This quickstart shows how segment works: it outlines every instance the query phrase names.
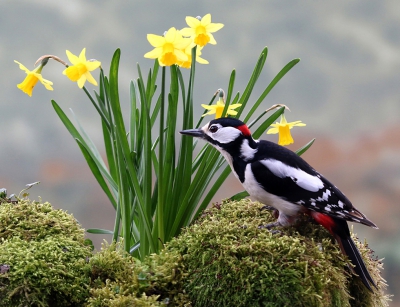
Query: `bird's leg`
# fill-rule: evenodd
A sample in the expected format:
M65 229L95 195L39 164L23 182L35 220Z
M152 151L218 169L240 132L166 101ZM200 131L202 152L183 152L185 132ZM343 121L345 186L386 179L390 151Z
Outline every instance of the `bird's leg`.
M296 216L289 216L282 213L277 210L276 210L272 213L277 217L277 221L266 225L260 225L259 228L262 229L264 228L267 229L274 234L276 233L280 233L280 231L278 230L271 230L272 228L282 226L284 227L292 225L296 220Z

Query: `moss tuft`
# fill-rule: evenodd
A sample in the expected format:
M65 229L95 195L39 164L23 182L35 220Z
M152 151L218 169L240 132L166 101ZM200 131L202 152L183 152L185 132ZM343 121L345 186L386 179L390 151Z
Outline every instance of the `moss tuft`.
M64 235L75 241L84 242L84 231L74 217L62 210L56 210L47 202L43 204L24 199L15 204L11 203L0 203L0 238L7 239L14 237L18 237L25 241L38 240L51 236Z
M87 264L87 260L91 253L90 249L79 242L70 239L64 236L47 237L40 241L24 241L17 237L2 241L0 247L0 264L8 266L8 270L0 275L0 306L76 306L76 304L83 302L88 295L88 284L89 280L84 273L84 268Z
M83 303L89 294L89 277L85 275L88 260L91 255L91 247L85 245L83 230L73 216L61 210L56 210L48 203L42 204L24 199L14 203L0 203L0 306L78 306Z
M95 254L90 261L91 291L91 295L88 301L87 307L126 306L159 306L168 304L172 306L190 306L187 296L182 293L182 280L185 275L182 272L182 258L178 253L163 251L159 254L150 255L143 263L138 260L133 258L123 250L120 243L112 245L103 244L101 251Z
M181 254L187 275L184 282L184 289L196 307L201 306L385 306L387 298L382 295L384 286L377 270L373 269L377 262L366 259L366 263L378 284L379 290L373 294L364 288L361 296L357 296L357 300L352 299L356 294L349 285L360 285L357 277L350 274L344 269L348 262L343 256L329 234L322 227L302 220L297 227L282 228L280 234L274 234L258 227L274 220L270 212L261 209L262 205L246 200L237 202L231 202L208 209L193 225L184 230L182 234L167 245L167 250ZM362 254L366 256L360 242L359 244Z

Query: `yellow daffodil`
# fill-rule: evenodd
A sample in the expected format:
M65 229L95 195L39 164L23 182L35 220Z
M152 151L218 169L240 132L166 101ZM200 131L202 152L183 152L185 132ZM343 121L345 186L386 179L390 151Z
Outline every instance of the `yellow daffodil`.
M279 137L278 144L283 146L288 145L294 143L294 141L291 135L290 130L291 129L295 126L305 126L307 125L301 122L302 121L297 121L288 123L285 117L282 113L280 123L277 122L276 124L271 124L272 129L271 127L267 132L267 134L275 134L279 133Z
M192 38L194 43L202 47L209 43L210 44L216 44L215 40L212 33L213 33L221 29L224 25L221 23L211 23L211 14L207 14L202 18L198 17L196 18L188 16L186 18L186 22L189 27L183 28L181 32L183 36Z
M40 65L32 71L28 70L24 65L19 62L14 60L14 62L18 64L20 69L26 72L27 76L25 78L21 83L16 86L25 93L30 96L32 96L32 92L34 87L38 81L39 81L44 85L47 90L53 90L52 86L50 86L54 84L52 82L43 78L41 74L42 68L45 66L42 64Z
M189 69L191 67L192 59L192 48L195 46L197 46L193 43L189 45L184 51L188 58L187 61L185 61L178 63L179 66L185 68ZM208 64L210 63L206 60L200 57L201 55L201 49L204 47L197 47L196 54L196 61L199 63L204 64Z
M69 60L73 65L66 68L62 73L67 76L71 81L77 82L79 89L83 87L86 81L86 80L96 86L97 86L97 82L93 77L90 72L100 67L101 62L94 60L86 60L85 52L87 51L84 47L79 56L79 57L73 54L67 49L66 53Z
M152 34L148 34L147 38L150 44L155 47L152 51L148 52L144 55L145 58L158 59L160 66L170 66L178 63L187 61L188 57L183 50L191 43L190 39L183 38L180 32L173 27L172 27L162 36Z
M217 105L208 105L202 104L201 106L207 110L209 110L208 112L202 115L202 117L209 115L215 114L215 119L221 118L223 110L224 110L225 104L222 98L221 98L217 101ZM237 115L237 111L233 110L241 106L241 104L233 104L229 105L227 110L226 115Z

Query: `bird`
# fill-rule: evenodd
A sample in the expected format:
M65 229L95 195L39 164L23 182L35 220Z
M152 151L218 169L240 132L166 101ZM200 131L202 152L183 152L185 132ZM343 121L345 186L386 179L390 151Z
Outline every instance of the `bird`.
M278 226L289 226L295 224L298 217L303 214L308 214L319 224L328 230L337 242L343 254L347 256L354 266L353 271L359 276L366 288L373 292L372 286L377 287L366 266L354 242L351 237L347 221L360 223L370 227L378 229L379 228L362 213L354 207L348 198L334 185L319 173L302 158L292 151L278 144L265 140L254 140L248 126L238 119L231 117L223 117L211 121L199 129L191 129L180 131L181 134L205 140L219 151L224 157L231 168L234 175L241 183L250 196L261 203L278 211L279 216L276 221L265 226L268 230Z

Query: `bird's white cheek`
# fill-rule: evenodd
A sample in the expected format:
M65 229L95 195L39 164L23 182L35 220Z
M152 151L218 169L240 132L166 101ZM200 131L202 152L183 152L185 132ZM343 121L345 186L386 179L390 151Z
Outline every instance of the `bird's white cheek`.
M212 133L208 131L207 134L213 139L222 144L230 143L231 142L235 140L241 135L241 131L235 128L231 127L223 127L216 131L218 132Z

